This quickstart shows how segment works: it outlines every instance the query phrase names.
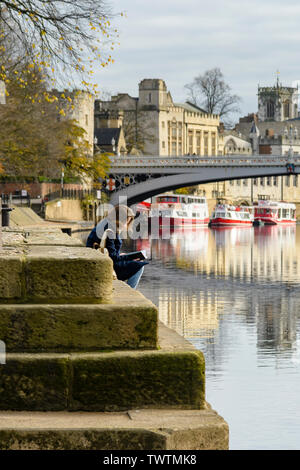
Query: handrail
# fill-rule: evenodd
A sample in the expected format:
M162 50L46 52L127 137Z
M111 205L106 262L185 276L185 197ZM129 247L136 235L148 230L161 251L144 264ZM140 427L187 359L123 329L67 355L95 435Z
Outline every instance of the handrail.
M300 164L300 155L291 157L280 155L267 155L239 156L233 155L231 156L212 156L208 157L188 156L171 157L159 156L140 156L110 157L111 168L132 168L139 167L143 168L172 167L204 167L245 166L250 167L273 166L286 166L287 163Z

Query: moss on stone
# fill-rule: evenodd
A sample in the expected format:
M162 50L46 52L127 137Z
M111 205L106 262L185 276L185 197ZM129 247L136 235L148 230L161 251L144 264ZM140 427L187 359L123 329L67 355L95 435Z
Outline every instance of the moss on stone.
M121 305L117 303L105 305L0 305L0 323L1 339L6 343L7 352L57 352L109 350L120 349L155 349L157 341L157 309L149 304L146 300L138 305Z
M159 432L140 429L125 430L127 429L105 430L79 430L75 431L67 430L41 430L43 431L0 430L0 449L3 450L159 450L166 449L166 436Z
M73 384L71 410L113 411L139 407L164 407L201 409L205 402L205 367L203 354L199 352L182 352L170 353L163 351L152 352L117 353L98 355L76 355L72 356L73 370Z
M0 384L0 410L53 410L115 411L141 407L199 409L205 406L205 384L203 355L199 352L134 351L124 352L77 354L7 354L7 364L1 367Z
M12 355L8 354L6 364L1 366L0 383L0 410L40 410L45 411L50 410L54 411L67 409L68 405L69 384L70 376L70 366L67 357L38 357L21 355Z

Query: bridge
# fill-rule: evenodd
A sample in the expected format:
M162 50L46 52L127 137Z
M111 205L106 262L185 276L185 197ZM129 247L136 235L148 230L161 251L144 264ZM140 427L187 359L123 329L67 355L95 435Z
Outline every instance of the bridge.
M291 174L298 174L300 170L300 156L264 155L232 155L228 156L206 156L202 157L196 156L117 156L111 157L111 163L109 179L105 181L105 187L110 196L110 203L114 205L118 204L120 199L126 197L129 205L135 204L155 195L171 190L201 184L228 180L253 178Z

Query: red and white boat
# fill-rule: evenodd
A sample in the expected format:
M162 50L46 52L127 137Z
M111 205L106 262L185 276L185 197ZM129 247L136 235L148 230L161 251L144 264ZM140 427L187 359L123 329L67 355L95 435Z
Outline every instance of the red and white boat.
M254 218L255 222L262 222L267 225L283 225L296 224L296 205L292 203L280 202L276 201L264 200L259 200L257 204L254 209Z
M235 206L223 203L216 204L216 206L210 220L210 226L247 226L252 227L254 219L253 212L253 208L246 206Z
M151 208L149 215L149 219L152 227L156 226L163 227L167 226L173 228L175 227L198 226L208 225L209 219L208 205L205 197L191 195L169 194L163 194L153 198Z

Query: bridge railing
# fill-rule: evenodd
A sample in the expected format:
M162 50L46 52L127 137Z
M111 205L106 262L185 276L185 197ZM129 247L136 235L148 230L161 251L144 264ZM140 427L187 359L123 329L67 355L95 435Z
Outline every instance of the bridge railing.
M191 156L168 157L162 156L141 156L111 157L111 168L136 167L146 168L169 167L197 167L201 166L205 167L244 166L254 167L263 166L285 166L287 163L300 164L300 156L296 155L292 157L280 155L254 155L250 156L240 155L242 156L233 155L231 156L209 156L205 157Z

